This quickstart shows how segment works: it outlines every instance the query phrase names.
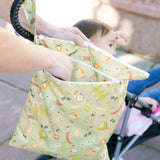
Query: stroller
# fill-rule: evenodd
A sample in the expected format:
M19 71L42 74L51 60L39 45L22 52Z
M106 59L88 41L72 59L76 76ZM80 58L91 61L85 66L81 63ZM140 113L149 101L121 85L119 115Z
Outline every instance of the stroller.
M132 137L127 145L122 149L122 147L125 135L125 132L127 124L130 114L132 108L133 108L137 109L141 111L142 115L148 118L150 118L155 122L159 124L160 124L160 119L154 115L153 115L151 110L151 106L146 103L138 98L136 95L129 92L127 92L125 102L126 100L127 106L127 108L124 119L123 120L123 124L120 133L117 137L117 142L114 154L112 160L119 160L128 150L134 146L134 145L138 140L140 136L141 135L136 135ZM136 107L135 103L137 103L137 102L142 106L141 108L137 107Z
M137 109L140 109L143 115L150 118L154 120L155 122L160 123L160 119L159 119L155 116L151 114L151 110L149 105L138 99L138 98L136 95L132 94L129 92L127 92L126 99L126 101L128 105L124 121L121 130L120 134L117 139L117 144L116 149L113 156L112 160L119 160L132 146L137 140L140 137L137 135L133 137L133 138L123 150L121 152L121 147L123 143L123 139L125 132L126 127L130 113L130 112L133 107ZM31 40L29 41L33 41L34 39L34 35L29 32L23 28L20 24L18 20L18 12L21 5L24 1L25 0L15 0L15 2L13 4L11 11L11 21L13 26L18 33L25 38ZM137 102L142 105L142 108L139 108L135 106L135 103ZM47 158L49 159L53 157L49 156L46 156L46 160ZM45 160L44 158L43 160Z

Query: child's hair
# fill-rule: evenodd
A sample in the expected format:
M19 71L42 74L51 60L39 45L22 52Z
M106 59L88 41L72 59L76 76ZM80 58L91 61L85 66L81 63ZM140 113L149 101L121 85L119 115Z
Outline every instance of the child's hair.
M100 21L92 19L85 19L83 20L82 20L78 22L75 25L74 23L74 27L77 27L89 40L95 33L96 35L97 31L101 31L101 36L103 36L107 34L108 34L109 31L113 29L108 25Z

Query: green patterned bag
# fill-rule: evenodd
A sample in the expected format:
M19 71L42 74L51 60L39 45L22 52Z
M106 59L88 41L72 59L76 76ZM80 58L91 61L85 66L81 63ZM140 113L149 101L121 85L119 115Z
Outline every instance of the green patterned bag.
M147 73L132 66L123 63L109 54L89 43L88 42L88 47L78 47L74 42L60 40L42 36L35 36L35 43L38 45L42 45L56 51L65 53L73 58L73 69L72 76L70 81L62 81L51 75L44 70L40 71L34 73L29 93L18 124L13 136L8 145L31 151L44 154L60 157L70 160L108 160L108 153L106 145L116 126L120 117L121 111L125 98L128 81L130 79L143 79L148 77ZM29 21L35 34L35 1L31 0L27 0L24 6Z

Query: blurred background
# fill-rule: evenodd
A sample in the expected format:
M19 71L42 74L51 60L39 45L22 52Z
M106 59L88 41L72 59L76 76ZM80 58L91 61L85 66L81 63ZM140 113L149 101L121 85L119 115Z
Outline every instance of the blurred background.
M97 19L103 21L113 27L114 30L122 30L130 36L130 41L126 44L122 41L119 40L118 58L139 68L146 70L153 68L160 67L160 0L37 0L37 13L48 22L54 25L64 27L71 27L73 24L82 19L91 18ZM0 110L1 108L0 117L0 159L7 160L32 160L36 158L38 154L20 150L12 147L8 147L8 142L12 135L18 122L21 111L26 99L32 77L32 73L22 74L4 74L0 73ZM127 152L124 157L125 160L160 160L160 135ZM0 20L0 25L12 32L14 32L12 26L4 21ZM155 88L160 88L160 82L152 87Z
M53 24L60 26L71 26L78 21L85 18L92 18L100 20L105 22L112 26L116 30L121 30L127 33L131 38L130 42L126 45L123 40L119 42L119 48L125 51L134 53L154 61L160 61L160 53L159 49L160 43L160 0L66 0L59 0L55 1L47 0L37 0L37 10L38 14L42 16L47 21Z
M90 18L98 19L107 23L115 29L113 30L121 30L128 34L131 39L127 46L123 40L119 41L119 49L141 56L146 59L148 59L156 62L160 62L160 53L159 49L160 43L160 0L55 0L37 0L37 13L48 22L55 25L69 27L81 19ZM10 28L8 25L1 21L0 25Z

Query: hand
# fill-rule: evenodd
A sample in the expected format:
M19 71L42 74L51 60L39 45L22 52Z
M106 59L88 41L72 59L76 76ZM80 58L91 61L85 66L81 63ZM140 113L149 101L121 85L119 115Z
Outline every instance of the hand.
M45 69L51 74L60 79L67 81L69 81L71 77L73 67L72 63L72 59L64 54L65 53L58 53L54 52L50 55L49 60L50 58L50 63L48 65Z
M127 43L130 39L130 38L127 34L122 31L115 31L117 41L120 37L121 38Z
M158 104L158 102L157 101L149 97L139 97L139 99L147 103L152 106L151 109L153 113L157 108Z
M47 33L48 36L56 38L65 40L69 40L73 41L78 44L78 45L83 47L85 46L84 41L89 41L87 37L76 27L66 28L61 28L50 25L49 24L49 29Z
M70 80L71 75L73 66L72 65L72 58L68 57L63 53L58 52L54 51L42 46L33 44L34 43L29 43L19 38L15 35L1 28L0 29L0 72L5 73L24 73L38 71L44 69L45 69L51 74L59 78L67 81Z

